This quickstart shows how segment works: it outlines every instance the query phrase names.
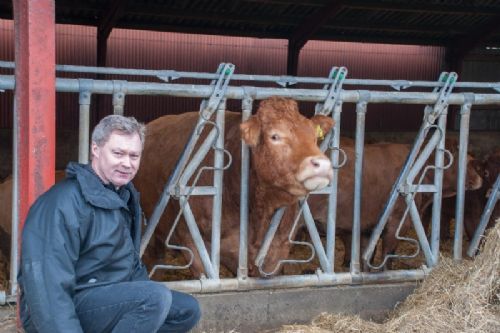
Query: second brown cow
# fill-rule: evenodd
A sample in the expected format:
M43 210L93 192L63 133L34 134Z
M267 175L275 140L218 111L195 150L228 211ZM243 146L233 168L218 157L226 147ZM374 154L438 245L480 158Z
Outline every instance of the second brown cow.
M392 188L409 153L411 146L406 144L388 143L377 143L364 145L364 166L362 180L361 226L361 248L364 249L373 229L376 224L388 198ZM347 164L339 170L337 214L336 223L337 235L343 240L345 247L344 265L348 266L350 259L352 224L353 220L354 176L355 153L354 141L349 138L341 138L340 142L347 155ZM382 255L391 253L395 250L397 243L395 234L406 207L403 199L399 198L382 234ZM311 211L320 229L325 229L327 220L327 196L318 196L309 200ZM443 197L454 196L456 192L457 162L443 173ZM480 187L482 182L481 178L468 162L467 172L466 189L476 189ZM431 202L428 195L416 195L415 200L418 207L423 208ZM448 141L447 147L457 159L457 153L456 142ZM426 177L423 183L432 183L433 175L432 171ZM409 221L405 220L402 234L409 226Z

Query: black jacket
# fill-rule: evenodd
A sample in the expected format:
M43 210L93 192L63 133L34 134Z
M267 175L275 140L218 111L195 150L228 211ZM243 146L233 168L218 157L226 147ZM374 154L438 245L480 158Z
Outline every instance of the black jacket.
M22 247L19 277L19 284L21 288L21 318L24 324L27 320L32 322L38 332L82 332L72 299L76 292L84 288L126 281L149 279L146 270L138 257L141 233L141 211L138 193L130 182L117 191L104 185L88 165L70 163L66 170L66 179L58 183L37 199L29 211L22 234Z

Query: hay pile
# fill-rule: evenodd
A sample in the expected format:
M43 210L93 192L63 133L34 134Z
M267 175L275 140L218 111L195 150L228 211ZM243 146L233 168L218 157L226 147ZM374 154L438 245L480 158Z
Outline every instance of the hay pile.
M465 261L458 265L452 259L443 257L438 265L420 287L401 304L384 323L377 323L363 320L356 316L332 314L323 314L313 320L312 325L308 326L300 325L291 325L283 326L280 332L301 332L305 333L344 332L424 332L446 333L463 332L500 332L500 222L498 219L495 227L489 232L481 252L474 261Z

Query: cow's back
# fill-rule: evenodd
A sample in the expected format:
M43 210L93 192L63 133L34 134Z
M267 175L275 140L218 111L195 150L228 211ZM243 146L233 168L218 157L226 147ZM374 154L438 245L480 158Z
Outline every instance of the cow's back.
M189 112L184 114L163 116L147 124L145 145L138 173L133 182L135 186L141 195L141 205L147 218L150 217L167 181L173 172L193 131L198 120L199 112ZM240 223L235 212L239 212L239 207L233 207L235 202L239 202L240 171L240 149L241 143L239 129L242 114L233 112L225 111L225 148L231 153L232 163L229 169L224 171L223 206L223 221L230 221L234 224ZM178 212L179 207L176 200L171 200L162 217L144 259L148 265L158 261L163 254L164 247L163 243ZM202 196L191 196L189 202L201 233L205 240L210 239L211 231L212 197ZM178 226L174 235L174 243L179 244L192 240L183 221ZM213 171L204 171L198 181L196 185L213 185ZM194 154L213 126L207 123L193 153ZM213 166L213 152L209 152L202 163L203 166ZM225 156L224 163L228 162L227 156ZM195 172L191 181L197 176Z

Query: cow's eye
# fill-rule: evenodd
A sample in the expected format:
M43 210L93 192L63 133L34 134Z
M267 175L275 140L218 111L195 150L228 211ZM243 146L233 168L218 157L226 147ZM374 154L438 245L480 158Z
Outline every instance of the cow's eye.
M280 136L277 134L272 134L271 136L271 140L274 141L278 141L280 140Z

